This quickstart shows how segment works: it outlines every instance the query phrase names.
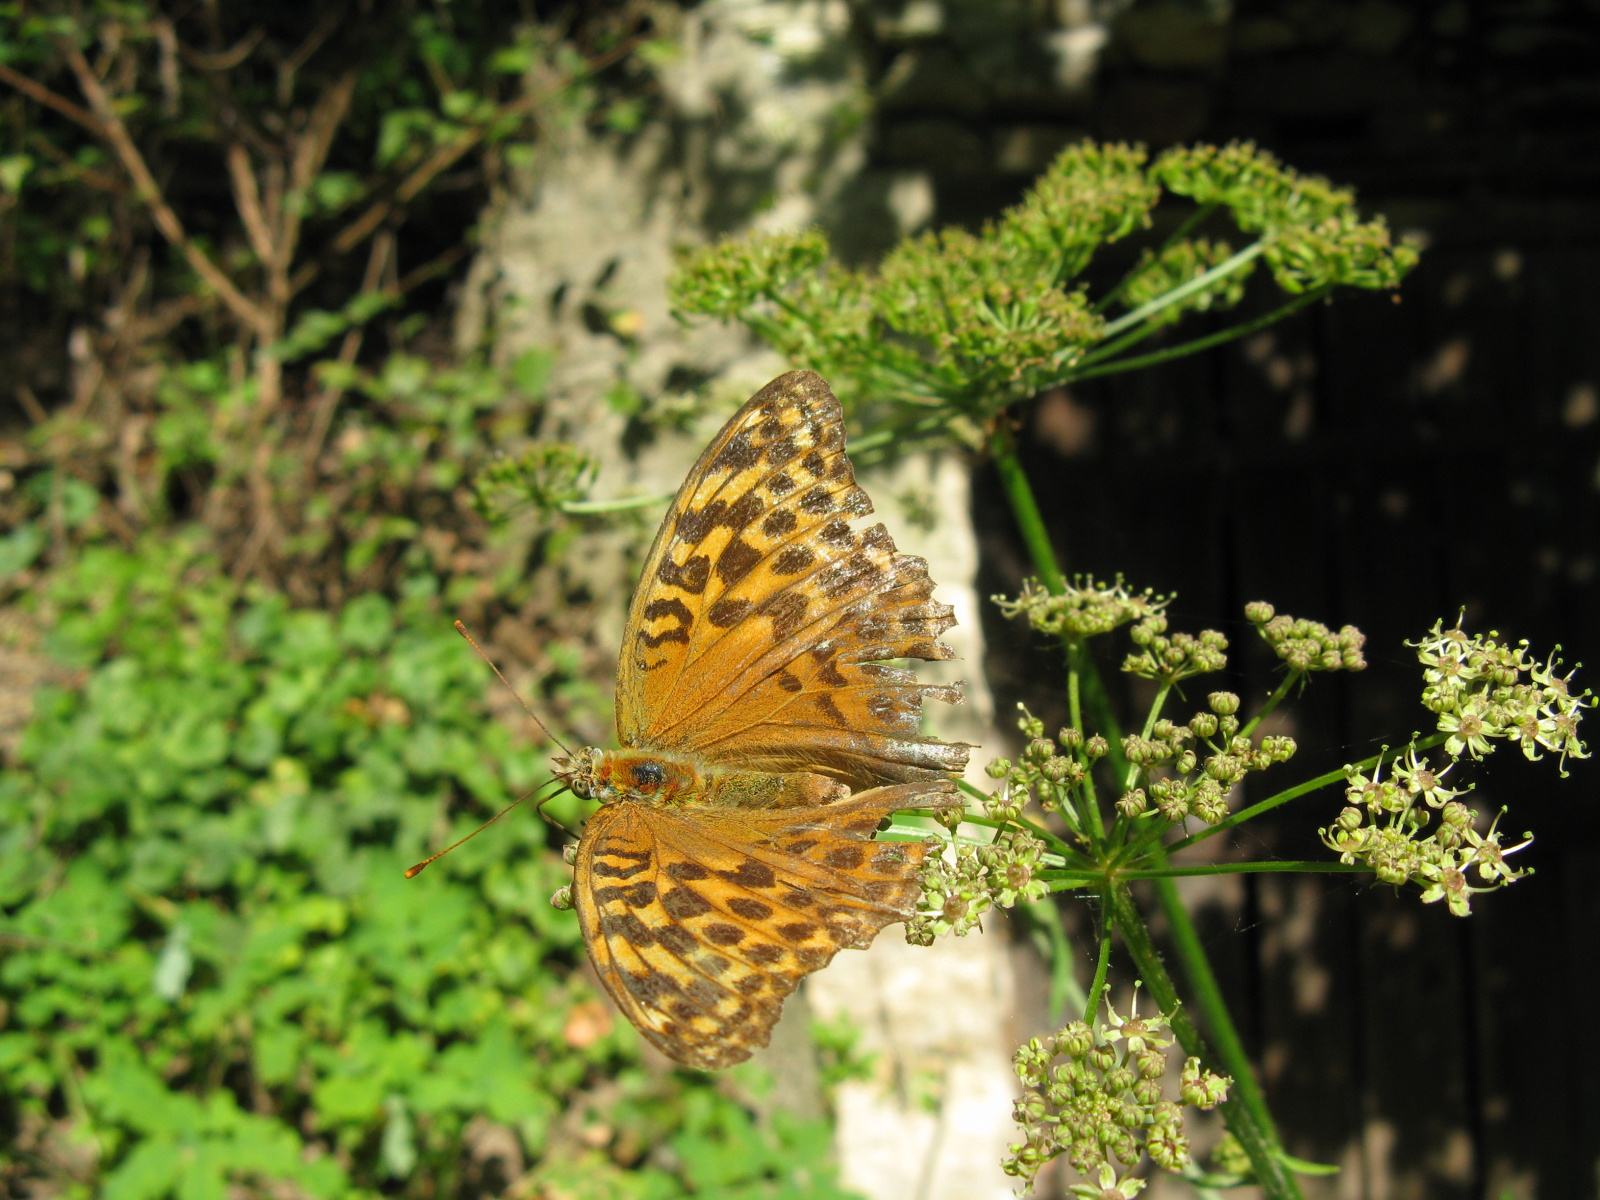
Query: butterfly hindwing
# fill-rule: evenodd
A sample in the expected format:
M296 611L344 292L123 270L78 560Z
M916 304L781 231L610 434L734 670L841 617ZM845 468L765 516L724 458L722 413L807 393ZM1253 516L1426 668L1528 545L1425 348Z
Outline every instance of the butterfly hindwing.
M914 873L928 849L918 842L875 842L872 835L885 816L900 808L950 804L951 784L882 787L816 807L763 810L675 810L623 802L604 806L586 825L577 856L574 893L580 924L599 976L615 1002L650 1041L676 1061L708 1070L729 1066L767 1043L785 998L805 975L826 965L841 947L866 947L882 927L910 916L920 891Z
M935 778L965 765L966 749L920 733L921 702L927 694L954 701L958 689L917 683L910 672L880 664L896 658L946 659L953 655L937 638L954 622L950 607L934 601L924 560L899 553L882 524L858 531L849 522L873 510L846 456L842 408L825 382L813 372L796 371L773 380L741 408L706 449L684 482L651 550L631 606L619 667L617 713L619 737L623 746L677 751L758 770L820 772L857 788Z

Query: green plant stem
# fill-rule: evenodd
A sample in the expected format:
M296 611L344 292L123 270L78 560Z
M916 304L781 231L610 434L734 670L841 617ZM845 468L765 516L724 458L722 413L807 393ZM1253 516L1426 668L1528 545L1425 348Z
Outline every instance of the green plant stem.
M667 493L593 501L565 501L557 506L560 512L572 515L588 515L618 512L664 504L672 500L673 494Z
M1043 898L1029 902L1023 910L1038 930L1044 933L1046 945L1040 947L1050 966L1049 1020L1052 1025L1060 1025L1068 1008L1081 1011L1087 1003L1086 995L1073 974L1073 954L1057 906L1051 899Z
M1305 294L1255 319L1175 347L1132 358L1116 360L1082 369L1067 371L1058 383L1063 384L1152 366L1196 353L1252 333L1275 323L1330 294L1332 284Z
M1017 455L1015 437L1003 413L996 423L990 442L990 450L1005 494L1041 582L1053 596L1065 593L1066 583L1030 483Z
M1183 239L1215 211L1219 204L1214 202L1200 205L1169 235L1155 253L1154 258L1158 260L1173 246ZM1143 263L1136 263L1123 276L1093 307L1094 313L1102 313L1123 294L1126 288L1142 271Z
M1240 731L1240 736L1248 738L1268 715L1281 703L1295 683L1305 678L1305 673L1291 669L1263 705L1261 709Z
M1171 844L1165 848L1169 854L1209 838L1301 796L1345 779L1345 768L1341 767L1313 778L1230 815L1223 820ZM1403 747L1388 749L1350 765L1359 770L1368 770L1382 762L1392 761L1408 749L1426 750L1442 744L1449 736L1444 733L1437 733Z
M1106 894L1102 891L1102 929L1095 971L1089 992L1085 1000L1083 1020L1092 1026L1105 990L1109 969L1113 928L1109 900Z
M1262 860L1246 862L1214 863L1155 868L1119 868L1115 870L1115 878L1133 880L1262 873L1329 873L1370 874L1372 869L1364 865L1325 860L1302 860L1294 861ZM1049 868L1039 873L1039 878L1050 879L1063 878L1104 879L1105 870L1062 868Z
M1043 826L1025 817L1019 817L1010 821L1003 821L988 817L969 813L962 816L962 822L1000 830L1012 826L1025 828L1043 840L1056 852L1070 861L1077 861L1088 867L1091 862L1079 850ZM983 803L991 799L979 789L963 781L958 781L958 789Z
M1096 847L1103 847L1105 842L1105 827L1100 813L1096 788L1094 782L1094 760L1089 757L1084 746L1080 745L1075 752L1076 759L1084 769L1079 806L1081 823ZM1092 670L1092 663L1088 662L1086 647L1082 641L1067 642L1069 718L1073 728L1083 731L1083 724L1080 691L1080 682L1085 664Z
M1110 914L1143 981L1187 1053L1230 1073L1235 1081L1221 1107L1227 1127L1236 1137L1249 1158L1265 1195L1275 1200L1301 1200L1297 1183L1280 1162L1278 1141L1271 1119L1230 1020L1220 1031L1212 1027L1219 1048L1214 1054L1184 1007L1126 883L1118 881L1109 890ZM1208 967L1199 977L1189 972L1189 980L1203 1017L1210 1019L1210 1008L1222 1006L1220 991ZM1205 962L1192 926L1185 920L1186 935L1173 930L1175 947L1188 969L1194 959ZM1178 910L1183 911L1170 880L1156 881L1157 892L1169 891ZM1194 941L1189 953L1185 953L1185 939ZM1163 895L1163 907L1170 915L1171 907Z
M1110 337L1159 313L1209 286L1218 280L1247 266L1264 252L1265 243L1257 241L1210 269L1111 322L1104 327L1103 336Z
M1197 934L1170 877L1153 880L1171 929L1175 948L1196 993L1197 1006L1218 1038L1220 1065L1235 1077L1237 1089L1223 1106L1228 1125L1247 1152L1267 1195L1275 1200L1297 1200L1300 1190L1275 1156L1279 1148L1276 1131ZM997 423L990 443L1004 490L1043 585L1053 594L1063 594L1066 585L1031 487L1016 455L1015 440L1003 419ZM1163 1010L1173 1012L1173 1029L1192 1053L1209 1059L1197 1030L1179 1006L1179 996L1151 942L1149 932L1124 882L1110 888L1108 912ZM1164 854L1157 861L1165 866Z

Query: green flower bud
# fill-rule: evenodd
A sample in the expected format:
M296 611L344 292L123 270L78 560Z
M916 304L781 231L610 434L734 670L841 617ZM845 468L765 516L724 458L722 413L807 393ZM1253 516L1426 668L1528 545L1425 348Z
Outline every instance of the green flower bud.
M1208 705L1212 712L1220 715L1231 715L1237 712L1240 704L1240 699L1235 693L1220 691L1209 695L1207 699Z
M1272 620L1275 614L1274 605L1264 601L1256 601L1246 604L1244 611L1246 618L1253 624L1261 626Z

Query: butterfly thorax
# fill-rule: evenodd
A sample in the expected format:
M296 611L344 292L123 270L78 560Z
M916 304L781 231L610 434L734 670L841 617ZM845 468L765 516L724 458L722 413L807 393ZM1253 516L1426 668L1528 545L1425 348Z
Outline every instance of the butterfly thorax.
M594 747L585 747L568 759L557 759L556 774L580 797L608 803L622 799L663 806L684 803L699 796L705 790L700 771L693 763L674 756L650 755L627 751L609 751Z
M609 751L587 746L568 759L558 759L556 772L578 796L606 803L624 800L658 806L699 805L728 808L781 808L828 803L849 794L849 788L823 776L804 771L773 772L710 767L678 755L642 753L636 750Z

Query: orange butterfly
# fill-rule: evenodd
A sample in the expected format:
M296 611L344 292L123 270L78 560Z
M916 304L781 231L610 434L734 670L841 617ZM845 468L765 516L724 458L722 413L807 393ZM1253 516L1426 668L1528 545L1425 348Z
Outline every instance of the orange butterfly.
M733 1065L767 1043L785 997L844 946L865 948L883 926L909 918L921 890L913 874L928 850L922 843L872 841L875 830L894 810L955 806L951 773L964 767L968 748L919 733L923 696L959 701L961 687L926 685L884 659L953 657L938 635L954 624L951 607L935 602L924 560L898 553L883 525L853 531L848 520L873 511L846 457L842 407L814 372L797 370L770 382L730 419L689 472L656 536L630 607L619 664L616 714L620 752L588 748L558 762L558 773L578 795L603 802L583 830L575 861L573 900L592 963L614 1002L652 1043L680 1063L708 1070Z

